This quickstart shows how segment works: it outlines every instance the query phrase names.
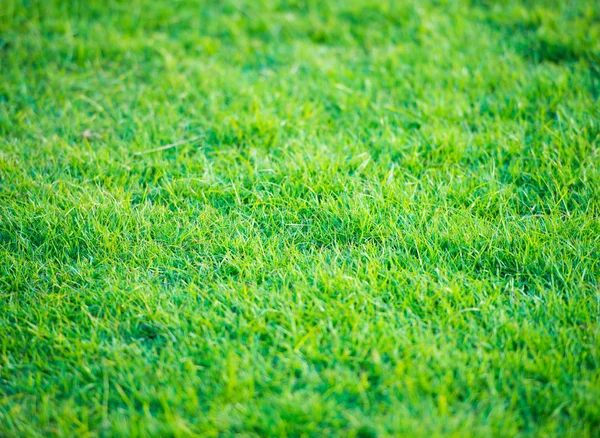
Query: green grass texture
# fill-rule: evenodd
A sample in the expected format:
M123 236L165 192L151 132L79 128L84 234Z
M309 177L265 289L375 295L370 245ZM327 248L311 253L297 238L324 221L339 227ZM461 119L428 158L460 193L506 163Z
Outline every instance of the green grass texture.
M153 437L233 436L454 437L600 436L600 3L595 0L210 0L0 0L0 436Z

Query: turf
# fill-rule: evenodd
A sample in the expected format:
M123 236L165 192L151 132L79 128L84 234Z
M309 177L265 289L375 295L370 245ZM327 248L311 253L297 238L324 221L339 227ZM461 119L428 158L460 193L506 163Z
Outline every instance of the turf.
M0 0L0 436L389 436L598 436L600 425L600 4L593 0L503 1L255 0L192 1Z

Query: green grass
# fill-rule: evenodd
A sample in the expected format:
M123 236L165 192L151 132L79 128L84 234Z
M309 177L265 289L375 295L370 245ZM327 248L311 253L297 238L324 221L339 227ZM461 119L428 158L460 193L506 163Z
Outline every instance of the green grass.
M598 436L600 425L600 6L596 0L509 1L257 0L190 1L0 0L0 436L214 436L218 435L323 436Z

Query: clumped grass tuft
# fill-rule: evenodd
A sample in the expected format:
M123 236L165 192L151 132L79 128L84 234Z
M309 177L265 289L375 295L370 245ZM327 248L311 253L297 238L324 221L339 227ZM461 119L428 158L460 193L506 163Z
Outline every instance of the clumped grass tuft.
M4 0L0 7L0 435L6 436L331 436L597 436L600 426L600 348L600 7L596 0L536 1L226 0L222 1Z

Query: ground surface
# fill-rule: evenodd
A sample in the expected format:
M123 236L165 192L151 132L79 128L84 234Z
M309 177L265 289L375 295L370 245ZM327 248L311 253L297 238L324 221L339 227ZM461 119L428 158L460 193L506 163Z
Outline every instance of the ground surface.
M599 322L600 250L600 5L595 1L299 1L31 1L1 0L0 13L0 435L130 436L216 434L347 436L395 435L434 436L597 435L600 425ZM154 150L181 140L180 146Z

